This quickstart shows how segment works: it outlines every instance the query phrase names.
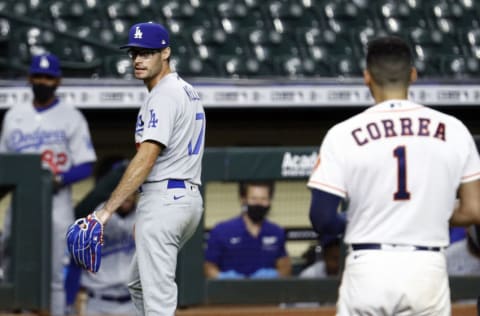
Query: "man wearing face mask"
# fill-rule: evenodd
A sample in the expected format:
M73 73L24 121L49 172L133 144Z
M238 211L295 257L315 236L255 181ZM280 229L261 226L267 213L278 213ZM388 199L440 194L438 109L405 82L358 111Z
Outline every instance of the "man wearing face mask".
M66 253L65 231L74 218L73 213L73 204L70 186L74 183L89 177L92 173L96 155L92 145L88 124L81 112L72 106L65 104L56 96L55 92L61 81L61 70L58 58L52 54L44 54L33 56L31 64L28 79L33 91L33 102L18 104L8 110L3 121L0 142L0 153L35 154L40 154L43 168L51 171L54 188L54 194L52 200L52 232L51 249L52 253L51 296L50 315L65 315L65 300L63 268L67 260ZM10 234L11 214L7 212L4 231L7 242Z
M266 219L268 213L270 209L274 190L274 182L241 182L239 186L240 200L242 209L240 215L229 220L219 223L211 230L206 251L204 269L206 276L210 278L230 279L235 278L272 278L289 276L291 272L291 263L285 248L285 233L284 229Z

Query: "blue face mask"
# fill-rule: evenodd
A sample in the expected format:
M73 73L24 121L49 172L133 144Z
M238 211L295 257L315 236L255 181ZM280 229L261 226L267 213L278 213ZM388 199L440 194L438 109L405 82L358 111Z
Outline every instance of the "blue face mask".
M267 214L270 209L270 206L254 205L246 205L247 213L248 217L255 223L259 223L263 221L265 218Z

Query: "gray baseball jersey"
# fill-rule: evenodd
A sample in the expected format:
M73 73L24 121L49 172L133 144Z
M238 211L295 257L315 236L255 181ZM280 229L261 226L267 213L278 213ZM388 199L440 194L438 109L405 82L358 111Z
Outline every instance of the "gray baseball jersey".
M176 72L167 75L154 87L138 114L135 135L135 140L137 144L147 140L152 140L163 144L165 148L157 159L156 163L145 182L156 182L168 179L179 179L188 180L193 183L200 184L201 164L201 158L203 154L205 125L205 114L199 96L192 86L180 78Z
M172 316L175 312L177 301L177 288L175 282L176 263L178 252L195 231L200 221L203 211L203 203L199 188L205 129L205 114L199 96L192 87L175 73L170 73L161 79L152 90L138 114L135 137L137 144L149 140L163 144L165 147L143 185L137 207L137 220L135 229L136 252L134 257L128 284L133 301L140 315Z
M19 104L8 110L4 118L0 140L0 153L36 153L41 154L43 167L50 170L55 174L67 171L74 165L96 161L96 156L92 144L87 123L81 112L74 107L58 102L43 110L36 110L32 104ZM65 232L73 219L73 207L70 187L65 187L54 195L52 203L52 273L51 314L56 315L63 315L65 302L63 279L63 268L65 261ZM5 224L9 226L10 218L8 214ZM9 232L10 228L6 226L4 231Z

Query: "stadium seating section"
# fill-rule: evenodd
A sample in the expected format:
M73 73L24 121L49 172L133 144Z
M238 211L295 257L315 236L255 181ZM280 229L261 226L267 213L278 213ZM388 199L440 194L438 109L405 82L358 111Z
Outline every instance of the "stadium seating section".
M371 38L384 34L395 34L408 40L412 46L420 76L424 78L466 78L479 77L480 43L480 2L475 0L206 0L0 0L0 73L4 79L24 76L31 56L44 51L53 52L61 58L65 76L95 78L131 78L131 64L125 53L118 49L119 45L125 43L129 28L132 24L149 20L165 24L171 32L173 53L171 62L174 68L188 77L265 78L280 77L299 78L322 77L359 77L364 67L365 46Z

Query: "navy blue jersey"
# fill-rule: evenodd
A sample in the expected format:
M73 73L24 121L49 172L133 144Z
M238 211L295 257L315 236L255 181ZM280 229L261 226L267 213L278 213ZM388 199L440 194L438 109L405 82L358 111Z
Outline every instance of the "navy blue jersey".
M260 232L257 237L252 236L247 230L243 218L239 216L221 223L214 227L210 233L205 259L217 265L221 271L235 270L240 273L248 276L261 268L276 268L276 261L281 258L287 256L285 245L285 231L279 226L266 220L262 224Z

